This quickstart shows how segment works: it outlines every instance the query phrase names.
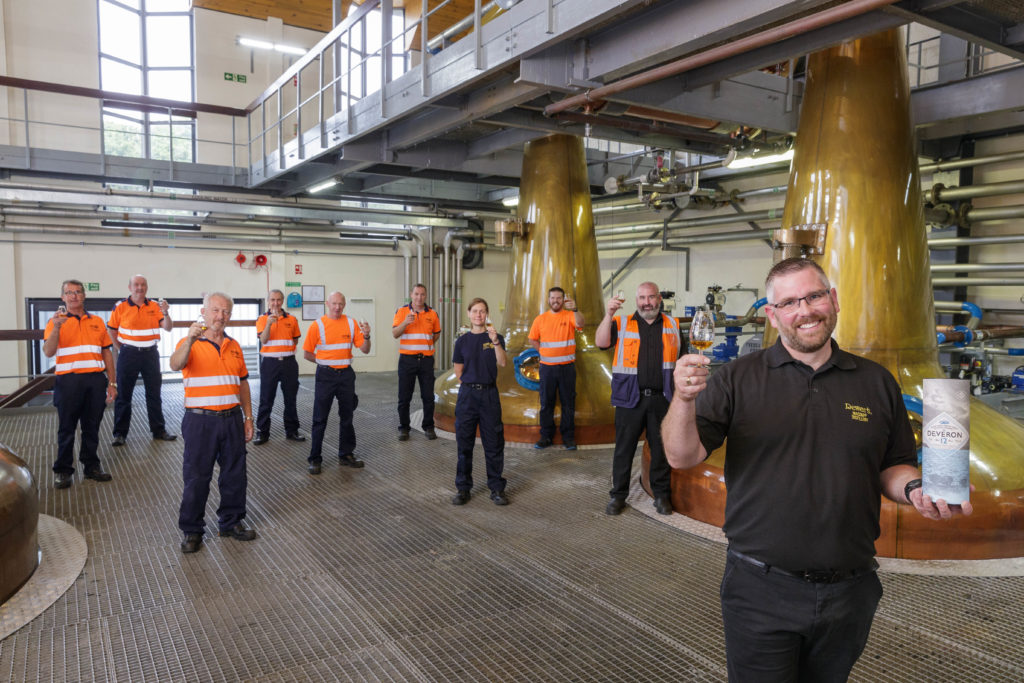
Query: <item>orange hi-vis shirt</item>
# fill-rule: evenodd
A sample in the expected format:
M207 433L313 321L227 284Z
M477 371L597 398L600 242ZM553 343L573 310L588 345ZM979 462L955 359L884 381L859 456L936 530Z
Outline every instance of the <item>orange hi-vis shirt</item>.
M193 344L186 364L182 370L185 398L184 407L212 410L227 410L239 405L241 400L240 389L241 381L247 380L248 374L241 347L234 338L226 337L220 346L209 340L200 337ZM180 340L176 348L187 342L187 337Z
M351 365L353 347L360 347L366 342L360 327L356 325L355 320L344 315L335 320L325 315L318 319L315 324L309 326L302 349L315 355L317 364L342 369Z
M108 327L115 331L118 343L139 348L145 348L157 345L160 335L160 324L165 316L156 302L147 298L142 306L135 304L130 298L126 298L115 306L107 323Z
M294 316L282 311L281 317L271 325L270 336L267 343L263 344L260 350L261 357L286 357L294 355L297 345L297 341L301 334L298 321ZM256 328L258 335L263 333L270 313L266 313L257 318Z
M416 319L406 327L399 339L400 355L416 355L433 356L435 352L434 345L434 335L442 330L436 311L425 305L425 310L421 313L416 313ZM396 311L392 327L400 325L412 310L407 304Z
M549 310L535 318L529 331L528 338L539 342L540 363L550 365L574 363L576 344L575 339L576 325L574 312L563 309L557 313Z
M112 343L103 320L97 316L85 312L81 317L69 314L69 319L60 327L59 334L58 347L55 357L56 364L54 372L58 375L75 373L80 374L105 371L106 367L102 354L103 349L111 347ZM53 331L54 327L52 320L47 323L44 333L44 339L48 339Z

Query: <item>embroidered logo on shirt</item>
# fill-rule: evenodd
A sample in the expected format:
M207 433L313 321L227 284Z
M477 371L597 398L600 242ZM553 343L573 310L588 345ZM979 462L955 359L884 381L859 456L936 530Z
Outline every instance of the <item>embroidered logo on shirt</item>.
M872 412L870 408L865 406L860 406L848 403L845 403L844 408L849 411L851 419L862 422L868 422Z

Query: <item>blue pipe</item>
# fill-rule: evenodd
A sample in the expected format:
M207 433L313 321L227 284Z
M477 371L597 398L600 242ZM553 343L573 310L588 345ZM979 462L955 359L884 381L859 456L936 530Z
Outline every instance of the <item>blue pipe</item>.
M973 303L969 302L962 302L961 310L968 312L972 317L976 317L980 320L983 316L983 312L981 308L977 305Z

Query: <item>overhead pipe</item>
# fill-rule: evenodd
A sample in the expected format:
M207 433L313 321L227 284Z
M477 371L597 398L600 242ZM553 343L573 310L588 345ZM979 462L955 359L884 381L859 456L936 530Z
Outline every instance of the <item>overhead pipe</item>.
M929 247L934 249L947 248L952 248L962 246L973 246L997 244L1014 244L1024 242L1024 234L1019 234L1015 235L1002 235L971 237L963 237L933 238L928 240Z
M964 213L964 219L967 224L973 224L983 222L1001 220L1015 218L1024 218L1024 206L1016 206L990 207L981 208L969 207Z
M965 186L947 187L940 183L936 183L930 190L925 193L926 200L934 204L967 199L1024 193L1024 179L997 183L969 185Z
M770 209L756 212L749 212L671 221L667 226L670 231L678 229L703 227L782 219L782 209ZM603 236L641 232L647 232L665 227L665 222L654 222L642 224L617 224L595 229L595 234L599 241Z
M931 282L933 287L964 287L987 286L1024 286L1024 278L932 278Z
M976 263L964 263L934 264L930 266L931 272L1003 272L1008 271L1012 272L1024 270L1024 263L992 263L988 264Z
M1024 159L1024 151L1020 151L1001 154L947 161L938 162L920 165L919 169L921 173L930 173L940 171L948 171L1010 161L1020 160Z
M545 116L552 116L571 109L591 105L597 101L704 66L820 28L893 4L897 0L851 0L809 16L803 17L782 25L770 28L746 37L724 43L699 53L603 86L588 90L584 93L569 97L545 107L544 112Z

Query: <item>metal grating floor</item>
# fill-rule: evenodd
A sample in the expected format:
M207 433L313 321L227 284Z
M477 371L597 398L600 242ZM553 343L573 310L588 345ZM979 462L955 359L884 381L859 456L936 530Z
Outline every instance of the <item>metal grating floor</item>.
M444 438L430 443L415 431L409 442L396 442L395 383L392 373L358 375L357 452L368 465L356 472L327 457L323 474L312 478L304 470L308 445L284 441L278 404L269 444L249 447L249 520L261 536L251 544L208 536L199 554L182 556L176 527L182 442L150 442L139 388L135 424L124 449L109 448L111 411L104 417L100 456L115 479L106 485L77 479L71 490L54 491L50 467L55 450L56 415L49 407L5 412L0 417L0 440L28 461L40 482L41 511L70 523L85 536L90 551L84 570L67 593L38 618L0 643L0 681L718 681L726 679L717 590L726 549L631 510L616 518L604 516L612 450L506 449L510 507L495 507L479 483L468 506L451 506L456 446ZM851 677L857 681L1024 681L1024 578L944 577L882 574L885 592L867 649ZM182 409L180 384L163 387L168 425L180 425ZM300 390L300 417L308 428L312 392ZM336 422L330 423L325 453L336 448ZM218 499L214 485L206 521L211 525Z

